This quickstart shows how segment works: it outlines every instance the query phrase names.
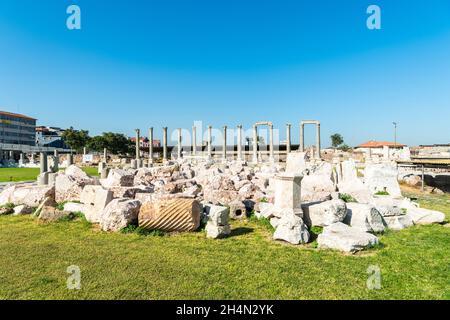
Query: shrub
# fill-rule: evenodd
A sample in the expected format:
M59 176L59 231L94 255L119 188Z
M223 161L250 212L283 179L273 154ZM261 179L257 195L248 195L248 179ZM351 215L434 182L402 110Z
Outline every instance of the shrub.
M385 191L379 191L375 193L375 195L384 196L390 195L389 194L389 192Z
M348 194L342 193L341 195L340 193L339 199L340 199L347 203L352 202L357 202L352 196Z

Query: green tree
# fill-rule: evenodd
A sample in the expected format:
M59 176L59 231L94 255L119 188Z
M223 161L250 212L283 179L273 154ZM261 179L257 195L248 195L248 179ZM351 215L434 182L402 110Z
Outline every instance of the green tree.
M343 144L339 146L338 149L345 152L349 151L351 149L347 144Z
M88 143L90 149L98 152L102 152L105 147L110 153L114 154L118 154L125 155L134 151L134 145L125 135L117 133L109 132L105 132L100 136L96 136L90 139L89 144Z
M104 148L107 148L107 144L103 136L97 136L90 138L87 145L90 151L91 150L99 152L102 152Z
M336 148L343 144L344 142L343 136L337 133L330 136L332 144L332 145L335 149Z
M90 139L89 134L89 132L85 130L75 130L73 127L71 127L63 132L62 137L65 143L72 149L76 150L77 152L81 152L81 151L87 144Z

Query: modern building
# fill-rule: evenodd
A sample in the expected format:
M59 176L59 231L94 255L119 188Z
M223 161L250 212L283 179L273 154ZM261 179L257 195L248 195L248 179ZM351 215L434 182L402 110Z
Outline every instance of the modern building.
M70 149L65 143L62 138L62 134L63 134L65 130L58 127L37 126L36 129L35 138L36 142L36 146L57 148Z
M4 111L0 111L0 143L9 144L13 144L35 146L35 139L36 119L31 117L20 114L13 113Z

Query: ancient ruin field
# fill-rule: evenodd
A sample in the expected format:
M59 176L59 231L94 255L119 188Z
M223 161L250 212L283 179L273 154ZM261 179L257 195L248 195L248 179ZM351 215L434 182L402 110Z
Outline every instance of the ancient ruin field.
M232 237L220 240L206 239L203 231L173 235L145 235L102 232L81 219L50 224L40 224L31 216L0 216L0 299L450 299L450 228L446 225L415 226L398 232L391 231L379 237L382 245L355 255L346 255L338 252L316 249L314 243L300 246L294 246L270 240L272 232L261 221L233 222ZM448 221L450 217L450 196L421 195L411 188L407 195L417 197L423 206L445 212ZM382 273L382 289L368 291L366 283L368 277L367 270L370 265L378 266ZM68 274L66 270L69 265L78 265L81 270L81 290L68 290L66 286Z

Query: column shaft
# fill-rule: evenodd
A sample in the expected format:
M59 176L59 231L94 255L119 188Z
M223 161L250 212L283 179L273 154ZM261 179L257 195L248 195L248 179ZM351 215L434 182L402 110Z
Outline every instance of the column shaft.
M258 146L258 139L257 126L253 126L253 159L253 163L258 163L258 156L257 152Z
M176 131L178 131L178 144L177 157L180 158L182 157L182 129L180 128Z
M135 146L136 152L136 160L139 160L140 158L140 129L135 129L136 133L136 142Z
M150 167L153 162L153 127L150 127L149 130L149 157L148 161Z
M241 161L242 159L242 125L238 125L237 128L238 132L237 133L237 160Z
M207 140L208 139L207 143L208 151L208 158L212 158L212 126L208 126L208 136Z
M319 122L316 126L316 155L317 159L320 159L321 157L321 143L320 128L320 124Z
M300 125L300 144L299 148L300 152L304 152L305 151L304 140L304 125L302 122Z
M163 161L167 161L168 159L168 155L167 138L167 127L164 127L163 130Z
M269 125L269 158L271 159L269 159L272 163L274 160L274 152L273 129L273 124Z
M287 124L286 127L286 149L287 153L290 153L291 151L291 124Z
M223 161L226 161L227 157L227 126L224 126L223 129L223 142L222 155Z
M196 128L194 125L192 128L192 155L195 156L196 154L197 149L196 136Z

